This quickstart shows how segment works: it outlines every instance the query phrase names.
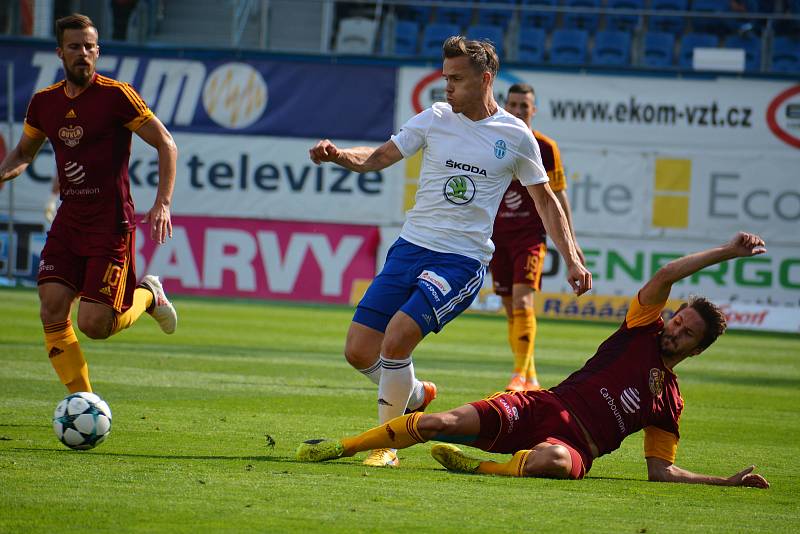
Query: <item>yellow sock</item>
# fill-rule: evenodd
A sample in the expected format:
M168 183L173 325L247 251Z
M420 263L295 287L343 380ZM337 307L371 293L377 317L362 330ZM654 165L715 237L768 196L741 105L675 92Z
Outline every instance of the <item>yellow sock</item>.
M63 322L44 325L45 339L45 344L51 363L62 383L66 385L69 392L92 391L89 379L88 367L81 350L70 319Z
M142 288L135 288L133 296L133 302L130 308L123 313L116 315L112 329L111 336L129 327L136 322L143 312L150 306L153 301L153 295L148 289Z
M537 325L534 310L530 308L513 309L513 317L512 348L515 363L513 372L524 375L527 380L536 380L536 374L533 355Z
M418 420L425 414L418 412L394 418L383 424L358 435L342 439L341 442L344 447L344 456L351 456L358 452L380 448L392 448L399 449L427 441L419 433L417 429Z
M516 345L515 329L516 317L516 310L513 311L511 316L507 318L508 320L508 341L514 357L514 364L513 373L522 375L524 372L524 359L519 358L515 349Z
M506 463L500 463L492 461L482 461L479 466L476 472L483 474L491 474L509 476L520 477L524 477L523 469L528 457L533 450L522 450L515 453L510 461Z

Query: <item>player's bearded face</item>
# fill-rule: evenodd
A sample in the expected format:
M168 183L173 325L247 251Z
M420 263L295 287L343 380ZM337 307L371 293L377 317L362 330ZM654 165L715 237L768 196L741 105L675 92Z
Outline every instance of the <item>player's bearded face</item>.
M698 313L692 308L684 308L673 316L673 318L668 321L659 337L659 347L662 355L669 356L679 356L692 354L701 342L705 333L706 326L705 323Z
M67 80L79 86L84 86L88 84L95 72L95 67L99 52L97 31L93 28L86 28L82 29L65 29L62 39L62 46L56 50L62 61Z

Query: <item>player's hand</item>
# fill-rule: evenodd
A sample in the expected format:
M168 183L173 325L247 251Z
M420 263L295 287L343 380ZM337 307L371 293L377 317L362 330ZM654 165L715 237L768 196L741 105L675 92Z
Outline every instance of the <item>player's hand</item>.
M732 238L728 245L737 257L747 257L762 254L766 252L765 242L760 236L753 234L742 232L740 232Z
M582 263L574 263L568 267L568 275L567 279L573 290L576 295L580 296L592 288L592 276Z
M766 489L770 487L769 482L761 475L752 473L755 467L752 465L728 478L731 485L738 486L753 487L761 489Z
M338 148L328 139L323 139L316 143L309 151L310 158L314 163L318 165L323 162L335 161L339 154Z
M147 212L141 222L150 224L150 236L152 240L159 244L163 244L167 237L172 238L172 226L169 206L156 202L151 209Z

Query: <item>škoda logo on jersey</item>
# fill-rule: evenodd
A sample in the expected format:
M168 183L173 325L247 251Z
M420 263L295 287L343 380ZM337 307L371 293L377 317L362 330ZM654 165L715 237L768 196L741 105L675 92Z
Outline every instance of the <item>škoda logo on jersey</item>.
M61 127L58 131L58 135L61 140L69 147L74 147L78 145L83 135L83 128L80 126L70 126L68 127Z

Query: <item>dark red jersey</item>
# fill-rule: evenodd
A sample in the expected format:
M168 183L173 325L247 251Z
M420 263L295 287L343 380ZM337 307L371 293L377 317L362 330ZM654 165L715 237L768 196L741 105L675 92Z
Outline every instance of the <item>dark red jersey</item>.
M544 225L526 188L516 180L513 180L505 193L500 205L495 219L492 240L497 243L502 241L512 235L517 237L521 234L526 236L537 237L546 235ZM542 160L549 179L549 184L552 190L557 192L566 189L566 180L558 146L554 140L534 130L534 136L539 144Z
M663 305L640 306L638 296L633 299L627 317L619 329L600 345L595 355L581 368L555 387L551 389L586 428L598 448L600 455L609 453L619 447L624 438L646 427L655 427L661 431L662 440L673 441L667 448L673 450L677 447L679 419L683 406L676 375L664 365L660 354L658 337L664 325L660 315Z
M31 99L25 120L24 133L34 139L48 138L54 150L62 200L54 225L67 225L87 232L104 233L125 233L135 228L133 200L131 196L128 172L132 133L153 117L153 113L130 85L96 74L89 86L73 99L65 93L65 80L37 92Z

